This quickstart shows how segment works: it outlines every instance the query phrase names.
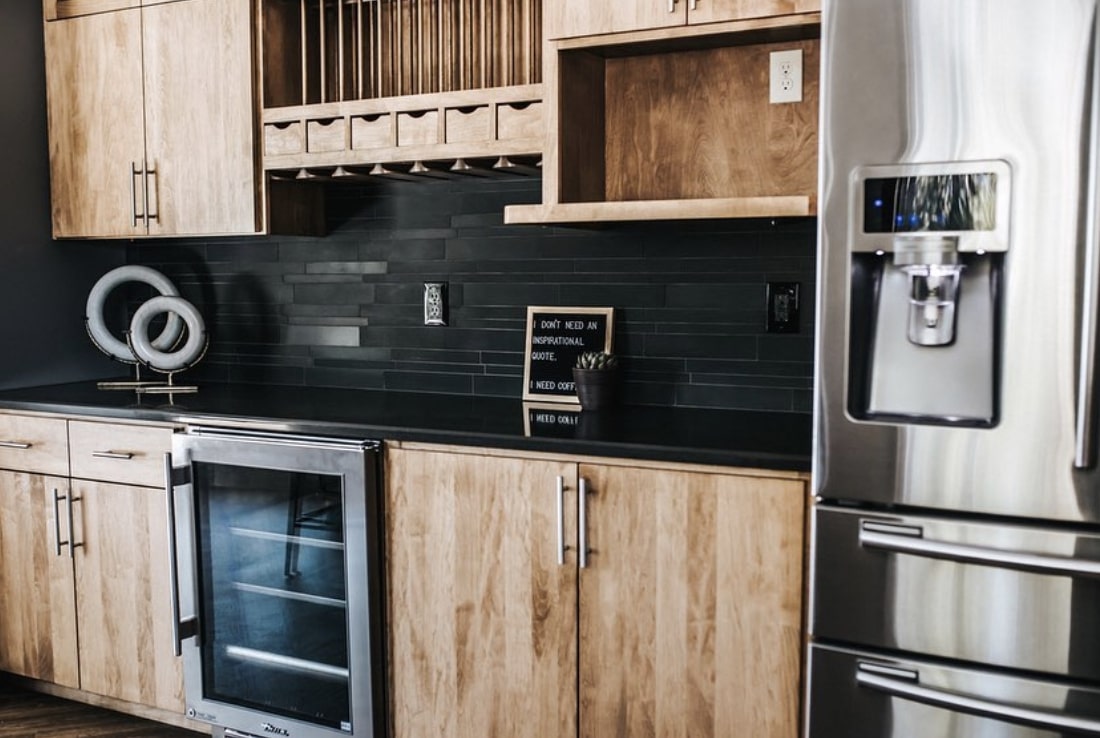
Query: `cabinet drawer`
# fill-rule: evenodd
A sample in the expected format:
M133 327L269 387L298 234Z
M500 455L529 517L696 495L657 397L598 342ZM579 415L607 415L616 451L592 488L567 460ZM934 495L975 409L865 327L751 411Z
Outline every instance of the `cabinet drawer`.
M68 477L69 472L66 424L65 419L15 415L0 415L0 468Z
M312 153L336 152L346 150L346 120L342 117L307 121L307 152Z
M499 105L497 109L497 139L502 140L539 137L544 136L542 102L531 102L529 103L509 103Z
M70 421L69 431L72 477L154 487L164 486L164 454L171 450L172 428L166 428L77 421Z
M439 143L439 113L435 109L426 111L406 112L399 113L397 117L397 146L422 145L433 145Z
M473 106L460 108L448 108L445 112L445 143L456 143L481 142L489 140L491 116L489 106Z

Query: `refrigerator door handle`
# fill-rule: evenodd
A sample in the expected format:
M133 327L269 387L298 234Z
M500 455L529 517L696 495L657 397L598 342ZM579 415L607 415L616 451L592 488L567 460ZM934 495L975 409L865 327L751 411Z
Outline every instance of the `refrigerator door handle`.
M1080 469L1092 468L1096 461L1096 400L1095 395L1097 379L1097 314L1100 307L1100 218L1100 48L1095 48L1100 30L1100 15L1095 22L1091 91L1088 155L1088 172L1085 208L1084 281L1082 289L1080 348L1078 375L1075 450L1074 467Z
M895 678L886 674L887 669L880 668L875 664L860 662L857 668L856 679L858 685L904 699L946 709L1018 724L1060 731L1068 730L1096 735L1100 735L1100 721L1075 716L1049 710L993 701L924 686L919 683L919 672L913 672L902 678Z
M1080 576L1100 578L1100 562L1053 555L1011 551L925 539L918 526L898 525L895 533L888 530L893 526L879 521L863 521L859 534L859 542L862 547L966 563L984 564L997 567L1050 575Z

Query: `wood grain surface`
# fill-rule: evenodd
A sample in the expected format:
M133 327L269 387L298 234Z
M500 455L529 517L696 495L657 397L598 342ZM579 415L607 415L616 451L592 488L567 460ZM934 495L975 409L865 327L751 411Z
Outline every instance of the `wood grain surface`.
M76 551L77 610L80 626L80 685L86 691L182 713L184 707L181 660L173 656L168 565L166 502L164 492L156 489L74 480L72 484L77 513L77 540L82 544Z
M790 738L797 734L801 661L801 645L804 485L800 482L721 475L643 470L585 464L579 474L588 484L590 566L580 573L580 737L585 738L703 738L736 735L758 738Z
M0 670L75 687L78 683L77 630L73 583L73 562L64 548L59 556L56 548L58 531L64 541L69 540L68 525L64 515L65 503L61 502L62 520L55 522L53 493L68 494L68 479L2 471L0 475L0 625Z
M575 557L571 551L565 567L557 565L556 478L563 475L570 486L567 508L575 511L574 464L390 449L387 453L386 498L392 713L394 738L551 738L574 734L576 709Z

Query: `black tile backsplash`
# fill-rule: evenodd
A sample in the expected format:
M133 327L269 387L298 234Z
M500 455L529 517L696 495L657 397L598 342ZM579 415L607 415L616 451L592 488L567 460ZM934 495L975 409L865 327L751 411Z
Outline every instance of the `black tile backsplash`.
M642 404L811 412L816 222L812 219L659 222L591 228L503 226L504 205L539 201L540 181L531 179L332 186L327 193L330 234L323 238L242 238L136 242L128 248L127 261L157 268L172 278L207 319L212 345L201 364L189 372L191 380L371 388L517 397L522 395L522 355L527 304L609 306L616 308L615 349L622 355L626 401ZM764 334L766 281L801 282L801 334ZM424 281L449 283L449 326L422 326Z

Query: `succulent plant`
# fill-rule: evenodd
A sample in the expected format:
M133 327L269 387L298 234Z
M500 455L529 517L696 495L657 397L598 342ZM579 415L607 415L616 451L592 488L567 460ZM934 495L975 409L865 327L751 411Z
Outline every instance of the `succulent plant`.
M578 355L575 366L579 369L592 370L611 370L616 368L618 364L618 360L617 356L601 351L596 351L592 352L583 352Z

